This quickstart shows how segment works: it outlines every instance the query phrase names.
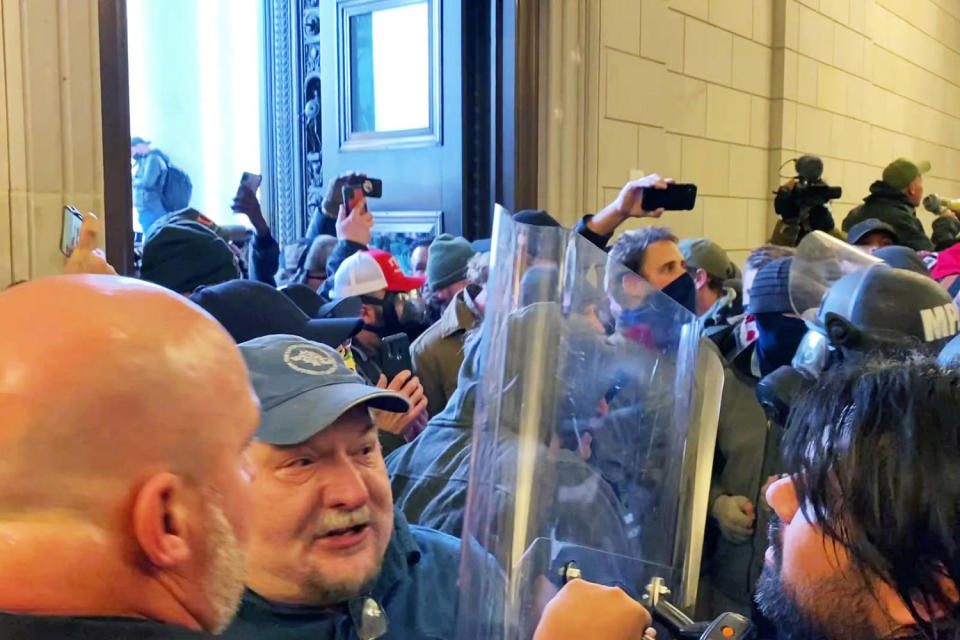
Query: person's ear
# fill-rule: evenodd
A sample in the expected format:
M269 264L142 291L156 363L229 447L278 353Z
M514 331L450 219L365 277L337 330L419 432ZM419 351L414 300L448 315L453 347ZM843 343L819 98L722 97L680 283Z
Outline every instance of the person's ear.
M707 272L703 269L697 268L694 278L696 289L699 290L706 286L708 282L709 278Z
M792 477L786 476L770 482L765 492L765 501L782 521L786 525L791 523L796 514L799 510L799 500L796 492L796 488Z
M915 197L922 192L922 182L918 179L916 179L910 183L907 188L908 193L911 197Z
M172 473L162 472L150 477L139 490L135 498L133 508L133 531L138 544L145 555L154 566L165 569L181 565L190 559L191 550L188 538L190 515L186 492L182 480Z
M376 313L374 308L372 305L362 304L362 313L361 318L365 325L376 325Z

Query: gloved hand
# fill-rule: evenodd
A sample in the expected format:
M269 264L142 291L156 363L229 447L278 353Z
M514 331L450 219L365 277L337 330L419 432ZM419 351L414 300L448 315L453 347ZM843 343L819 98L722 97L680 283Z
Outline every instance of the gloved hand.
M742 544L748 541L754 533L755 513L754 505L744 496L737 496L721 495L715 500L710 514L716 519L724 538L735 544Z

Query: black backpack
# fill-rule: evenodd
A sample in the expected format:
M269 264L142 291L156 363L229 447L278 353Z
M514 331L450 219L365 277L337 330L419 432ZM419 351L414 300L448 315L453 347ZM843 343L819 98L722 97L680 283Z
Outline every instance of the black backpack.
M161 200L165 210L169 212L182 210L189 206L192 193L192 181L183 169L172 163L165 154L160 154L167 166L164 182L161 193Z

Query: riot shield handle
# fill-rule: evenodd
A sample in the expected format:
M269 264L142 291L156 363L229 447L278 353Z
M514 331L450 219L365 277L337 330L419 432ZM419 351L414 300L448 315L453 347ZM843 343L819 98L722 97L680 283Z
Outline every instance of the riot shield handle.
M643 602L650 610L655 620L666 628L670 633L672 638L679 640L699 640L703 632L707 628L706 624L697 624L682 611L671 604L667 598L672 593L661 577L654 577L645 589L646 593L642 598Z
M739 614L731 613L724 613L712 622L695 622L682 611L671 604L667 598L671 593L662 577L654 577L645 589L646 593L642 599L644 605L648 607L655 621L664 626L673 640L755 640L756 630L752 622ZM575 561L570 561L563 565L558 572L564 583L582 578L582 573Z
M568 561L559 571L559 572L564 584L565 584L573 580L582 578L582 574L576 562L577 561Z
M648 606L655 621L664 626L674 640L754 640L757 631L751 621L744 617L733 613L725 613L710 623L703 622L697 623L667 600L670 592L662 578L654 577L646 588L646 594L643 598L644 604Z

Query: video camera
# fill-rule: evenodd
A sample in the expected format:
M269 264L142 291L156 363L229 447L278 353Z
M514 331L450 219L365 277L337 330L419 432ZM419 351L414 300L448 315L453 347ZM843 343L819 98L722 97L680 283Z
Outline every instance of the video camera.
M825 206L828 201L841 197L843 190L839 187L832 187L822 180L823 162L818 156L806 155L794 160L796 174L793 188L785 185L780 187L776 193L775 204L775 211L787 222L798 220L804 212L809 212L812 229L828 231L833 227L831 215L830 224L826 229L821 228L824 221L816 220L824 213L830 215Z

